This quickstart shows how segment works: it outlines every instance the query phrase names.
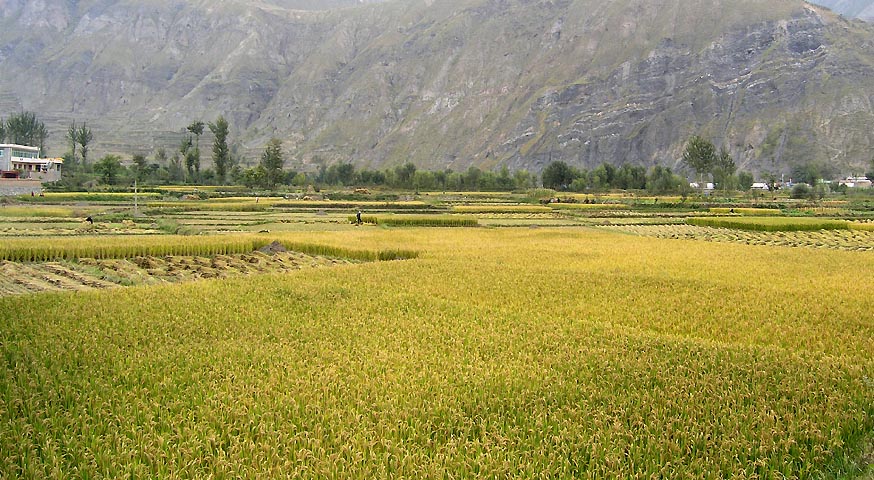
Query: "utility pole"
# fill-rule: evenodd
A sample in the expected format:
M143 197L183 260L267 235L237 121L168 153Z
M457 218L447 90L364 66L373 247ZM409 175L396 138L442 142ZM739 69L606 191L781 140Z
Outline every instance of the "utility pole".
M138 215L138 190L137 181L135 178L134 191L134 217L136 218Z

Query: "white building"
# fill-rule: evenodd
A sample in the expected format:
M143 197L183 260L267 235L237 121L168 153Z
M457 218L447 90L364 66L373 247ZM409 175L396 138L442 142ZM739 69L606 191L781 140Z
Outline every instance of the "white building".
M770 191L770 188L767 183L763 182L756 182L751 185L751 189L753 190Z
M868 188L872 187L872 181L865 177L847 177L846 179L839 182L839 185L845 185L849 188Z
M38 147L34 147L11 144L0 144L0 178L15 178L32 179L44 181L56 181L60 179L61 168L63 164L63 160L59 158L40 158L40 152Z
M704 184L704 190L714 190L715 188L715 184L711 182L708 182ZM690 182L692 183L689 183L690 188L695 189L699 189L701 188L699 183L695 182Z

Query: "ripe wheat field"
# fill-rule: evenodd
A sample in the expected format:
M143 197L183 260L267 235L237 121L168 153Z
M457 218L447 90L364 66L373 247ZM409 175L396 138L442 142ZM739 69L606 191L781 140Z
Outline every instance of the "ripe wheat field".
M0 298L0 478L255 478L278 477L305 478L826 478L870 474L874 423L874 255L867 253L646 238L588 229L390 229L366 227L344 232L290 234L283 240L361 250L414 249L421 255L409 260L349 264L333 268L178 284Z

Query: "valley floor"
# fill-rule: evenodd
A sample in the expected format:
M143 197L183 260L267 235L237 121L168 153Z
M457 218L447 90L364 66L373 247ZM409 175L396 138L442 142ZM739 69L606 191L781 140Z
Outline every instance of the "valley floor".
M686 477L801 478L869 475L874 434L874 306L871 252L752 245L644 237L588 228L400 228L364 227L328 232L275 233L280 240L365 250L415 249L420 258L401 261L340 264L334 268L283 271L186 283L147 285L117 289L23 295L0 298L0 424L0 477L321 477L386 478L504 477L601 478Z

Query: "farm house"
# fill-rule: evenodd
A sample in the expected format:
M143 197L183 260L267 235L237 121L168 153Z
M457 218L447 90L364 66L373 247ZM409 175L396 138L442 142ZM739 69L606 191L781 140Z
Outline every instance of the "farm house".
M46 181L58 181L60 177L63 160L59 158L40 158L40 148L13 144L0 144L0 178L19 178Z

